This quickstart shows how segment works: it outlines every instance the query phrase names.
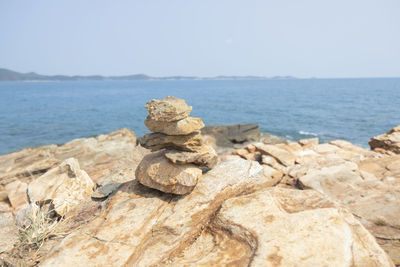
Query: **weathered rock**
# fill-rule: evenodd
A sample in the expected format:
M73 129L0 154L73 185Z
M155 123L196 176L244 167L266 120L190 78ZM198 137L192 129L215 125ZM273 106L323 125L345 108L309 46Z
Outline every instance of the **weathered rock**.
M201 118L188 117L177 121L166 122L153 120L149 115L144 123L149 130L153 132L163 133L169 135L187 135L191 133L199 131L200 129L204 127L204 123L202 122Z
M172 164L165 156L165 151L161 151L146 155L138 166L135 173L138 181L144 185L164 192L182 195L191 192L198 182L199 177L201 177L202 173L201 169L192 164Z
M386 133L372 138L369 142L371 149L376 151L379 152L389 153L400 154L400 126L397 126L390 130Z
M79 204L83 200L91 195L93 192L94 183L85 171L81 170L78 162L75 158L71 158L64 161L61 165L50 170L28 185L28 195L31 203L38 203L50 200L53 202L55 211L62 216Z
M135 169L137 168L125 168L121 170L108 177L106 177L98 181L97 184L98 186L91 196L92 198L97 199L103 199L107 197L117 190L123 183L134 180L135 178Z
M319 143L319 138L316 137L316 138L303 139L299 140L299 142L298 143L303 146L310 145L318 145Z
M185 101L182 99L171 96L158 100L153 99L144 106L149 112L150 118L156 121L177 121L188 117L193 107L187 105Z
M295 161L295 156L290 152L289 151L279 147L278 146L261 144L261 143L254 144L260 152L261 151L264 155L268 155L271 156L279 162L285 166L289 166L294 165Z
M325 199L322 195L310 190L304 191L276 188L272 188L226 200L212 221L191 246L187 247L184 251L170 260L167 266L227 266L231 265L236 266L392 266L390 259L366 230L348 211Z
M356 163L344 160L317 168L308 169L305 175L299 178L300 183L308 188L312 188L328 196L329 198L342 204L358 217L367 229L379 240L385 240L385 245L384 249L389 253L396 264L400 264L400 251L398 248L400 237L400 231L398 218L400 213L400 176L394 177L388 181L377 179L374 174L374 166L379 166L380 163L373 164L373 160L369 158L367 164L360 161L361 171ZM379 162L382 159L375 159ZM377 173L381 172L378 169Z
M287 140L280 138L276 136L266 134L262 134L258 139L258 142L262 142L261 143L273 145L278 144L286 144L288 143Z
M27 188L27 184L17 180L7 185L5 188L8 193L8 199L10 202L15 211L16 211L20 210L24 208L28 205L28 201L26 192Z
M18 239L18 230L14 223L14 218L10 208L6 205L0 203L0 254L7 251L11 250Z
M76 139L61 146L52 145L35 148L29 148L8 154L0 156L0 188L16 180L27 183L27 184L40 176L50 169L57 166L67 159L72 157L77 159L80 163L81 168L86 171L94 182L111 172L127 166L133 167L137 165L147 150L136 145L136 138L133 131L126 129L121 129L105 135L100 135L95 138L88 138Z
M144 147L153 150L151 151L159 150L165 148L169 148L176 149L184 151L194 152L201 151L202 147L202 138L199 132L195 132L189 135L171 136L160 133L153 133L145 135L139 139L139 143Z
M135 181L124 185L108 200L99 217L68 236L50 252L41 266L92 266L110 264L114 266L150 266L159 265L177 255L196 239L221 205L226 199L243 194L247 194L264 187L267 183L265 178L262 174L262 167L257 163L236 158L218 165L200 179L197 185L191 193L184 197L165 194L155 190L148 189Z
M192 163L200 166L204 166L209 168L213 168L217 164L218 156L215 150L210 146L205 145L197 152L185 152L174 150L170 150L166 151L165 156L167 158L173 163L178 164L183 164Z
M216 141L216 146L227 147L231 147L237 143L243 143L247 141L253 141L257 140L260 136L260 132L259 128L257 124L235 124L237 125L219 126L210 126L204 127L201 131L202 135L209 135L214 137Z

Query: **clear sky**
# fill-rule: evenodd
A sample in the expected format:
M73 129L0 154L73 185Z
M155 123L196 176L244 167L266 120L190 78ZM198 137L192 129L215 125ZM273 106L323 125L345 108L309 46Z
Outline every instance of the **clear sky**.
M260 75L264 76L289 75L300 77L400 77L400 0L394 0L196 0L91 0L0 0L0 67L26 72L33 71L43 74L90 74L119 75L141 73L157 76L180 75L212 76L219 75Z

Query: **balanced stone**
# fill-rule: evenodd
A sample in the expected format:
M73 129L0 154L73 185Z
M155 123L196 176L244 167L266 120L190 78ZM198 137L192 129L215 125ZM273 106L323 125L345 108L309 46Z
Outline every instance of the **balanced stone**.
M176 164L183 164L192 163L200 166L204 166L210 168L212 168L217 164L218 156L215 150L210 146L205 145L199 151L195 152L185 152L174 150L169 150L165 153L165 157L169 159L172 162Z
M181 195L186 194L193 190L199 178L202 174L202 172L199 168L192 164L186 164L180 165L171 163L165 156L165 151L157 151L159 152L152 153L145 156L138 166L135 173L138 180L142 185L168 193L172 193Z
M202 122L201 118L188 117L177 121L160 121L152 119L151 116L148 116L144 123L149 130L153 132L163 133L169 135L187 135L194 132L198 131L205 126L203 122Z
M182 99L177 98L172 96L168 96L168 97L158 100L153 99L144 106L149 112L150 118L156 121L175 121L183 119L188 117L193 107L187 105L185 101Z
M172 148L184 151L194 152L198 151L202 149L202 138L199 132L195 132L187 135L182 135L172 136L160 133L153 133L144 135L143 137L139 139L140 144L144 147L152 150L153 151L159 150L165 148Z

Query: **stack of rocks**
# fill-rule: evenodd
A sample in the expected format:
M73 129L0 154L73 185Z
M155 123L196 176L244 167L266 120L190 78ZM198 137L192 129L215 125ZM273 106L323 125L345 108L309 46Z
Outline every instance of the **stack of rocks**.
M164 192L178 194L185 194L191 191L195 186L203 171L211 168L215 166L218 158L215 150L210 146L204 144L199 130L205 126L200 118L189 117L192 107L187 105L184 100L171 96L158 100L152 100L144 106L150 112L145 121L146 127L154 133L146 135L139 139L140 144L145 147L152 150L154 152L145 156L136 169L136 177L139 182L144 185Z

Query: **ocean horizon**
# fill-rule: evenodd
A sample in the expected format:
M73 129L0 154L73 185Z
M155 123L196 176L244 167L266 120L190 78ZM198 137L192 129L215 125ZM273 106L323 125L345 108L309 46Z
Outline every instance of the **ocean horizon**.
M201 117L207 126L246 123L257 123L260 127L261 132L294 141L305 138L319 137L321 142L342 139L364 147L368 147L368 140L400 124L400 78L360 78L318 79L249 80L174 80L122 81L64 81L0 82L0 154L8 153L24 148L52 144L61 144L76 138L88 137L106 133L122 128L132 129L139 137L149 132L142 122L146 116L145 103L152 99L156 99L171 95L185 99L193 108L191 116Z

